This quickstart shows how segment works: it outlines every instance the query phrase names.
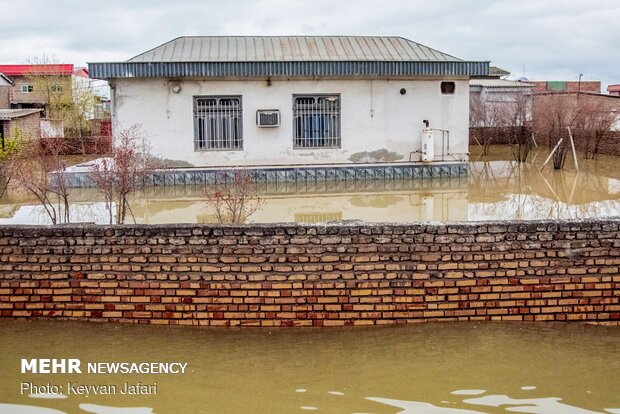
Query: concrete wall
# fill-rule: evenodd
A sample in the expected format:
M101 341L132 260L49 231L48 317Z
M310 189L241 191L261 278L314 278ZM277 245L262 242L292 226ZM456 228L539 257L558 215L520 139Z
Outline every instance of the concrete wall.
M456 80L455 95L442 95L439 80L275 80L268 86L266 80L191 81L187 80L170 82L164 79L116 79L113 95L113 122L115 128L123 128L139 122L147 133L154 152L170 159L187 161L197 166L310 164L331 163L350 163L362 157L369 161L408 161L410 152L420 149L420 133L424 119L429 120L431 127L450 130L450 151L454 156L446 156L446 160L463 159L468 151L469 84L467 80ZM242 95L244 151L194 151L193 97L199 95ZM314 93L341 94L341 129L342 145L340 149L293 149L293 121L292 116L293 94L309 94ZM257 109L279 109L281 113L281 126L277 128L257 128L255 120ZM441 148L441 134L436 134L435 155L440 160ZM171 84L179 84L182 90L178 93L171 92ZM404 95L398 93L402 87L408 92Z
M317 326L385 324L430 321L485 320L542 321L584 321L619 325L620 321L620 217L600 220L425 224L246 225L242 226L175 225L19 227L11 226L0 227L0 316L12 318L38 317L137 323L236 326Z

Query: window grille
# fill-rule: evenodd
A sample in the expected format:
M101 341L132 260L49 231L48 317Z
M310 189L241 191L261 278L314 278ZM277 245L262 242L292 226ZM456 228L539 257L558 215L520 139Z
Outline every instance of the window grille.
M243 149L242 128L242 114L241 97L237 96L226 96L222 97L212 96L207 97L195 97L194 106L195 138L195 150L237 150Z
M293 115L293 132L294 148L338 148L341 146L340 125L340 95L296 95L294 96Z
M34 89L33 85L30 85L22 84L20 90L23 93L30 93L34 91Z

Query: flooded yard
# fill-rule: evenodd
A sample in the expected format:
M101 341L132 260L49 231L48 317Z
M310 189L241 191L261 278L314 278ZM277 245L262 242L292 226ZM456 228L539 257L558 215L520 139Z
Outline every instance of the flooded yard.
M4 321L0 322L1 372L0 380L0 413L158 413L300 413L311 411L330 413L420 414L527 413L554 414L620 413L620 331L612 327L562 324L448 323L367 328L300 329L296 330L209 329L97 324L51 321ZM20 374L20 358L80 358L84 365L88 362L187 362L185 374ZM116 395L68 395L67 385L116 385L119 391ZM19 391L21 382L64 386L62 396ZM157 385L157 393L152 395L119 395L124 383Z
M263 184L258 187L263 202L262 208L249 218L253 222L296 222L315 223L338 220L360 220L369 222L470 221L505 219L559 219L612 216L620 214L620 158L598 155L596 160L579 159L579 172L568 158L566 169L557 171L548 166L541 172L541 167L548 153L546 148L534 149L527 163L520 164L512 160L509 148L505 146L492 146L490 155L480 155L478 147L472 147L468 177L414 180L398 180L301 184L293 183ZM204 204L204 188L196 186L152 187L133 197L131 207L137 223L210 223L216 221L216 216ZM50 224L43 208L22 194L11 192L0 201L0 224ZM72 193L71 221L106 223L109 215L102 196L93 189L74 189Z

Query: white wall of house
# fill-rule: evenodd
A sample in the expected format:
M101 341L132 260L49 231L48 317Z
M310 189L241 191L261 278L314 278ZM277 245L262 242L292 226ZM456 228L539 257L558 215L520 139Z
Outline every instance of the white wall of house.
M469 102L469 85L466 79L445 79L456 83L455 94L441 94L440 80L273 80L269 87L266 80L221 80L213 81L122 78L114 81L113 97L113 127L117 129L140 123L147 135L154 152L168 159L186 161L196 166L312 164L396 161L408 161L411 152L420 149L420 134L425 119L430 121L431 128L450 130L450 154L444 154L445 161L466 160L468 148ZM243 127L243 150L220 150L194 151L194 96L238 95L242 97ZM341 94L341 149L293 149L293 94ZM281 125L276 128L259 128L256 124L256 112L260 109L280 109ZM442 134L438 131L435 135L435 160L441 160ZM182 88L177 94L171 90L176 83ZM371 156L372 151L382 155L378 159ZM406 94L400 95L400 88L406 88ZM414 160L419 160L420 154L414 154Z

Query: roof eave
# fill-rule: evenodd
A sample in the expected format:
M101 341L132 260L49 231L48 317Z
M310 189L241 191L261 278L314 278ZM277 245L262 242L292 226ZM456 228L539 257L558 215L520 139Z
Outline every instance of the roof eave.
M100 62L88 63L88 69L91 77L99 79L129 78L188 77L207 77L211 78L226 77L270 77L285 76L290 77L319 76L349 77L354 76L388 76L397 77L420 76L483 76L489 74L489 61L276 61L272 62L254 61L245 62Z

